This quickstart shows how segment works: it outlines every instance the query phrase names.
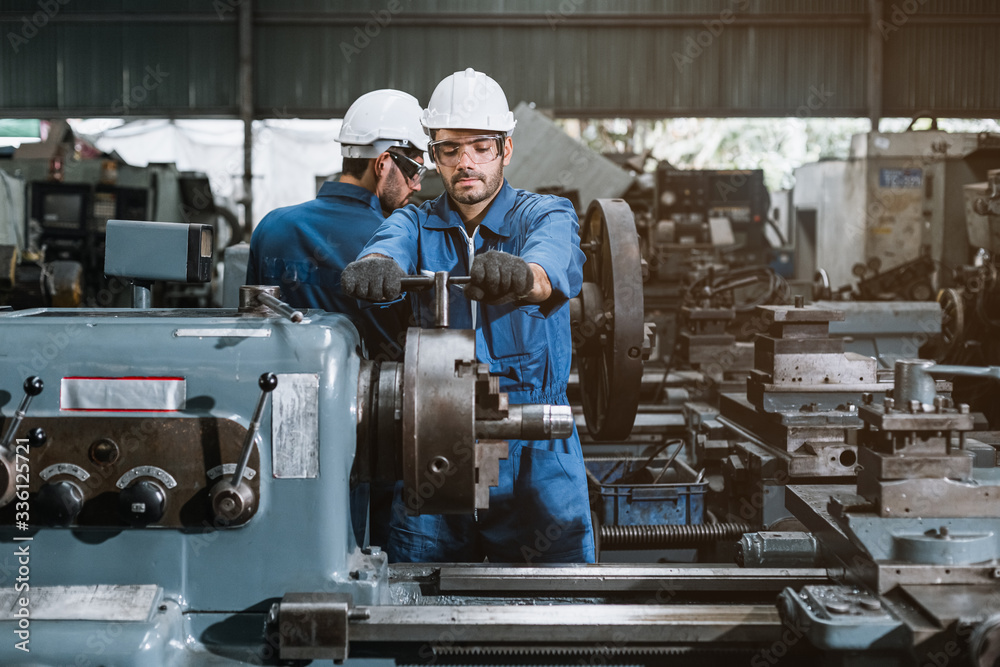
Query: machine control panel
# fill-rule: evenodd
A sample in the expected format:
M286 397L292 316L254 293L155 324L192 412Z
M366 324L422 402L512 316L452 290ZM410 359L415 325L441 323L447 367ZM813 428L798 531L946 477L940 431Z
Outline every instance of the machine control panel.
M215 418L65 416L54 418L26 416L16 435L20 440L39 427L47 434L44 443L27 448L34 516L32 524L86 528L123 529L129 527L209 529L245 524L252 514L231 520L218 519L208 495L215 481L212 471L236 468L248 430L233 420ZM260 495L259 448L253 445L242 478L256 497ZM0 509L0 526L14 524L14 503Z

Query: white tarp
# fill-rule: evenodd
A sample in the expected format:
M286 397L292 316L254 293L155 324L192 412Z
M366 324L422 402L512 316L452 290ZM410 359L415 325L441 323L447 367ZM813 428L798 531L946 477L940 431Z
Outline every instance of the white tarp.
M87 137L102 151L115 151L129 164L140 166L153 162L174 162L181 171L202 171L208 175L214 194L235 203L242 196L243 156L243 122L238 120L141 120L110 127L114 121L93 119L71 122L75 131ZM253 154L254 190L253 212L255 225L270 210L314 199L316 192L316 177L329 175L340 170L341 162L340 144L336 141L341 125L341 120L292 120L255 121Z
M24 182L0 170L0 245L12 245L23 251L24 245L24 209L25 203Z

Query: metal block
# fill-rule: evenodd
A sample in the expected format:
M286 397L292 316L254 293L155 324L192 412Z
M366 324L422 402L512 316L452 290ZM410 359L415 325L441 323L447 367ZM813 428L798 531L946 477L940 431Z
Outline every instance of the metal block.
M477 471L475 490L476 507L488 507L490 486L497 486L499 482L499 459L507 459L508 451L508 442L504 440L479 440L475 445L475 464Z
M729 321L735 319L735 311L728 308L693 308L685 306L681 308L681 314L689 320L698 320Z
M747 384L747 397L760 410L767 413L800 413L804 416L809 414L824 413L837 413L845 418L849 418L851 424L858 427L862 425L856 408L863 393L882 394L891 388L891 384L880 383L862 384L835 384L781 385L762 382L752 376Z
M863 471L859 476L879 480L895 480L919 478L942 478L967 479L972 476L972 455L960 451L953 454L922 454L916 455L904 453L896 454L887 454L874 451L867 447L861 447L858 453L858 459Z
M754 342L755 349L760 353L767 353L773 356L795 354L842 354L844 350L844 339L824 337L816 338L781 338L763 334L755 337Z
M841 321L845 318L843 311L835 308L819 308L812 306L797 308L786 306L757 306L755 313L762 316L767 323L800 323Z
M859 411L862 419L883 431L971 431L974 427L974 415L958 413L910 413L899 411L894 411L887 414L878 408L879 412L867 411L862 407Z
M706 440L702 443L700 440L697 449L696 447L699 464L703 464L708 461L720 461L726 458L730 450L730 446L728 440Z
M816 354L784 355L761 359L761 353L757 352L755 356L755 367L772 374L774 384L823 385L838 384L849 385L877 383L876 367L878 363L873 359L852 353L834 354ZM769 362L767 366L761 366L761 361Z
M994 468L1000 466L1000 450L991 445L970 438L965 441L965 451L969 453L973 458L973 468Z
M349 594L325 593L287 593L272 612L271 622L276 622L279 635L279 655L282 660L314 659L343 660L347 658L349 641L348 636L349 611L353 600Z
M978 484L974 482L960 482L948 479L916 479L893 481L866 480L864 486L859 476L858 490L860 494L876 503L877 513L884 517L915 517L932 518L955 517L995 517L1000 515L1000 486Z

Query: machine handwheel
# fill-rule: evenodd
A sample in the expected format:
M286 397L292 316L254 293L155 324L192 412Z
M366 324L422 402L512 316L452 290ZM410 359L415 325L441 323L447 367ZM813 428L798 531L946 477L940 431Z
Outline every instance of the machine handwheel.
M574 336L584 413L589 433L597 440L623 440L630 434L638 407L643 365L644 323L641 261L638 236L632 211L626 202L620 199L598 199L591 203L581 227L581 245L587 257L584 266L581 317L575 324Z

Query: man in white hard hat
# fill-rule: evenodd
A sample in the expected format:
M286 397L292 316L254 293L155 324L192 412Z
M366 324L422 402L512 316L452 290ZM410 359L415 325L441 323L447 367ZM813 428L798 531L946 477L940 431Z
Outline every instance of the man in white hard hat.
M274 210L264 217L252 233L246 284L280 285L283 300L297 308L315 308L349 315L359 328L371 356L400 360L410 313L407 303L384 308L360 309L356 300L340 293L340 276L344 267L354 259L389 213L407 204L412 193L420 190L427 138L420 124L421 108L416 98L399 90L383 89L362 95L348 109L338 138L342 146L343 164L340 182L324 182L315 200Z
M568 300L581 290L583 255L579 248L578 218L567 199L513 189L502 175L512 156L514 119L500 85L485 74L468 69L445 78L435 90L421 120L431 139L429 151L441 174L447 193L418 207L406 207L389 216L354 262L342 274L344 293L376 302L398 299L402 275L440 271L472 276L463 293L454 288L450 300L450 326L476 329L477 357L500 377L500 390L507 392L511 404L537 403L568 404L566 392L572 352ZM543 441L509 441L509 458L500 462L500 486L491 489L489 510L474 515L408 515L405 509L418 510L422 501L418 496L404 497L397 488L387 552L393 562L528 562L594 562L594 547L585 471L579 439L575 431L570 439ZM421 326L433 326L433 293L421 292L412 296Z
M401 362L406 330L413 318L409 302L401 301L387 306L361 309L355 298L346 296L340 290L341 273L362 249L388 214L407 204L412 193L420 191L427 137L420 124L421 108L416 98L399 90L381 89L360 96L347 111L339 137L344 157L340 182L324 182L315 200L278 209L265 216L252 233L246 283L281 286L282 299L296 308L315 308L348 315L357 326L371 358ZM385 489L376 484L371 487L371 543L384 544L387 538L392 487ZM364 484L352 487L352 521L357 542L363 543L369 503L369 486Z

